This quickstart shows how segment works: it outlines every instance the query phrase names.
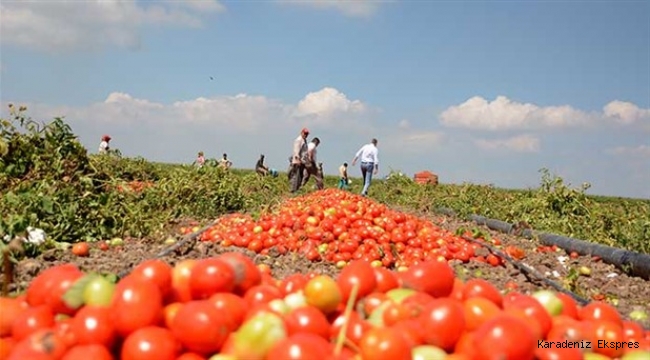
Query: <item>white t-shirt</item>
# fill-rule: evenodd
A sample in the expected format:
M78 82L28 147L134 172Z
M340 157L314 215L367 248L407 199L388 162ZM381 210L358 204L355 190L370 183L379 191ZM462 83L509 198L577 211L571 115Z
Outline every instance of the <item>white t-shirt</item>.
M292 159L292 163L296 163L298 159L303 159L304 154L307 152L308 148L307 142L306 141L302 136L298 136L294 141L293 146Z
M357 153L355 157L359 159L362 163L363 162L373 163L375 166L379 164L378 153L378 148L371 143L363 146Z
M107 141L101 141L100 145L99 146L99 152L102 153L107 152L109 145Z
M312 142L311 142L307 145L307 149L306 156L309 156L307 155L310 151L313 152L313 156L312 159L315 164L317 161L317 153L316 144Z

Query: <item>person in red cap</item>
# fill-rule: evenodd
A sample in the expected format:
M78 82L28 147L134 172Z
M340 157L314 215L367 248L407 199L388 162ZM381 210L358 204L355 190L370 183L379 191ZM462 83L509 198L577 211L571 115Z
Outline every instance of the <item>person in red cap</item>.
M294 193L298 191L302 184L303 177L303 173L305 170L305 164L303 163L303 159L308 149L307 139L309 135L309 131L307 128L303 128L299 136L294 140L291 161L291 167L289 173L291 192Z
M106 153L110 150L109 145L111 138L109 135L103 135L99 146L99 152L102 153Z

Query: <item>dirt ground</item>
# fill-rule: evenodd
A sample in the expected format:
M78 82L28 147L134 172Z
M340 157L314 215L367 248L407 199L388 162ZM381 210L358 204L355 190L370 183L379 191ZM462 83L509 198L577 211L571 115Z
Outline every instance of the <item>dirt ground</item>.
M514 245L526 250L526 257L520 262L528 265L558 284L566 286L561 279L566 278L570 268L588 267L592 273L588 276L578 276L573 282L573 290L586 299L596 294L604 295L626 318L634 309L640 309L650 314L650 282L634 277L629 277L614 267L587 257L572 259L565 252L543 253L534 251L538 245L535 241L492 231L485 227L479 227L483 231L501 239L504 245ZM13 291L25 289L31 280L39 271L54 265L66 263L75 263L84 271L119 274L128 270L143 260L152 258L167 246L148 240L127 239L121 248L114 248L104 251L93 248L89 257L79 257L72 255L69 251L51 250L34 259L26 259L21 261L16 268L15 282L11 287ZM235 247L225 248L213 243L193 242L161 258L172 265L182 259L207 257L225 252L236 251L244 253L253 258L256 263L270 265L274 276L281 278L297 272L313 272L334 275L339 271L333 264L324 262L311 262L296 254L269 256L258 255L247 250ZM484 263L470 262L465 264L453 263L457 273L463 279L482 278L494 283L499 289L506 289L506 283L515 282L519 291L528 292L544 288L552 288L546 284L530 280L510 263L500 267L494 267ZM453 231L461 227L473 229L477 227L474 223L443 216L432 216L431 220L443 227ZM646 320L641 323L646 327L650 327L650 320ZM561 262L562 257L566 258L565 263Z

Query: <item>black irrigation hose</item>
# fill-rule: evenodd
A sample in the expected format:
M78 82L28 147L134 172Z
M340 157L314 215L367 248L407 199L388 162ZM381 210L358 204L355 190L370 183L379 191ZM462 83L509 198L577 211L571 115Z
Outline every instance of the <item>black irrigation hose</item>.
M160 251L156 255L148 259L151 260L158 259L163 257L169 254L178 249L184 245L190 242L195 240L205 232L219 223L222 219L218 219L196 231L189 234L184 235L181 239ZM118 279L122 279L130 273L132 269L130 268L124 270L116 276Z

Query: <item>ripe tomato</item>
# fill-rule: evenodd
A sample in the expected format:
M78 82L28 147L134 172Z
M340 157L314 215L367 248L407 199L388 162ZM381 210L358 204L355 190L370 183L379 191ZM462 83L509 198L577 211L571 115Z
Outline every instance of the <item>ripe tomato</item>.
M36 277L33 280L28 287L26 293L26 301L32 307L46 304L46 302L50 297L53 288L58 284L62 274L69 272L77 273L81 271L73 264L67 264L63 265L60 265L49 268L43 271Z
M337 316L332 323L330 329L330 339L336 341L343 325L347 322L345 335L347 339L353 344L358 346L360 340L365 333L372 328L372 325L361 317L357 312L353 311L347 321L344 314Z
M205 357L195 353L191 352L186 352L176 358L176 360L206 360L206 358Z
M193 299L200 300L206 299L218 292L231 292L234 288L235 274L232 267L225 261L218 258L206 258L198 261L191 271L191 275L189 281L190 289Z
M357 296L357 300L371 293L375 290L377 283L374 270L368 261L356 260L351 262L342 270L337 279L337 283L339 286L341 293L343 302L347 302L355 285L358 286Z
M0 359L7 360L13 351L16 346L17 342L16 340L10 337L0 337Z
M192 300L192 296L189 283L192 268L199 262L193 259L187 259L176 263L172 270L172 288L171 297L173 301L184 302Z
M107 348L101 345L95 344L89 344L85 345L76 345L69 349L61 359L62 360L113 360L114 358Z
M208 301L214 305L216 309L223 313L227 319L229 329L232 331L236 330L242 323L248 309L248 305L245 300L241 297L232 293L218 293L210 297Z
M234 274L234 292L240 295L245 294L248 289L261 283L262 279L261 272L251 258L241 253L233 252L221 254L218 258L226 262L231 268Z
M134 268L129 275L130 276L153 282L158 286L163 297L167 297L171 291L172 285L172 267L167 263L159 259L144 260Z
M501 310L494 302L482 297L471 297L463 303L466 331L473 331L479 327L484 323L499 314Z
M19 343L17 343L12 352L12 356L16 356L16 354L29 354L30 358L33 354L46 355L53 359L59 359L63 356L67 349L67 345L62 337L57 334L53 329L42 329L33 333Z
M314 307L310 306L304 306L293 310L284 317L287 333L289 336L300 333L308 333L317 335L328 339L330 325L327 318L321 311Z
M282 298L282 294L280 290L276 287L271 285L257 285L252 287L244 294L244 299L250 308L254 307L258 305L266 304L273 300Z
M306 299L306 303L321 310L323 313L328 314L334 312L342 301L343 296L337 283L330 277L323 275L319 275L309 280L305 286L303 291Z
M281 281L279 287L282 292L283 296L290 294L296 291L304 289L308 281L307 277L302 274L294 274L287 277Z
M11 330L14 320L28 307L27 304L15 298L4 297L0 297L0 314L3 314L0 317L0 338L10 335L12 330Z
M112 314L112 319L115 329L119 335L126 336L139 328L156 324L163 319L163 301L161 292L157 284L139 279L137 277L131 278L127 276L119 282L116 286L110 307Z
M555 347L549 348L542 348L544 347L535 349L535 355L537 360L583 360L583 355L579 348L559 348Z
M474 333L474 342L477 352L477 360L499 359L508 360L530 360L534 359L534 353L537 344L534 332L523 320L508 314L500 314L480 326Z
M583 321L594 320L604 320L611 321L619 325L622 325L622 321L621 317L619 313L615 308L608 304L603 302L595 301L597 302L592 302L586 305L579 310L579 319Z
M279 341L271 348L266 357L266 360L322 360L324 356L331 353L333 349L332 344L327 341L322 337L311 333L297 333Z
M74 283L84 275L81 271L76 271L73 270L60 273L57 280L50 289L50 293L45 303L52 309L55 314L73 315L77 309L70 308L63 300L63 296Z
M171 330L175 338L188 350L204 355L208 355L220 350L230 332L228 318L209 301L203 300L201 301L193 301L185 303L180 307L172 322Z
M419 291L425 292L430 295L436 297L445 297L450 295L453 289L455 276L453 270L446 262L434 261L426 261L410 267L402 276L403 286L409 288Z
M384 293L392 289L399 287L398 279L394 272L387 269L383 267L374 268L374 271L377 285L375 291L379 292Z
M380 359L411 360L411 349L407 340L403 335L393 328L371 328L361 339L359 345L359 352L363 359Z
M12 335L15 340L20 341L39 330L50 328L54 326L54 315L48 305L40 305L34 307L28 308L17 315L12 325Z
M150 359L163 360L175 360L181 349L181 346L174 336L171 331L165 328L154 326L147 326L139 329L130 334L125 340L122 346L121 355L121 360L146 360Z
M534 298L529 296L522 296L512 300L505 301L503 305L505 310L518 309L522 310L528 317L535 320L539 325L541 339L546 337L552 326L552 318L550 314L542 304Z
M465 318L463 306L459 301L449 298L440 298L432 301L428 305L422 312L419 318L422 328L422 333L424 340L427 344L434 345L446 350L452 349L465 329Z
M116 336L115 329L113 325L113 315L110 308L101 306L85 306L79 310L72 320L71 325L71 330L77 343L82 345L89 344L98 344L107 347L111 347Z
M562 301L563 305L561 315L565 315L577 319L578 317L578 307L576 301L572 297L567 294L560 292L555 295Z
M619 344L625 341L625 335L622 326L615 322L607 320L596 320L587 325L588 336L590 335L597 346L593 346L594 352L613 358L619 358L626 351L625 347L619 346L619 348L607 346L599 346L598 342L602 340L608 344L613 343L617 343Z
M78 242L80 243L76 243L73 245L71 250L73 254L77 256L84 257L89 256L90 250L90 248L88 244L84 242Z
M463 288L463 299L466 300L473 297L481 297L489 300L496 304L497 306L501 307L503 302L502 296L498 289L494 285L483 279L469 279L465 284Z

